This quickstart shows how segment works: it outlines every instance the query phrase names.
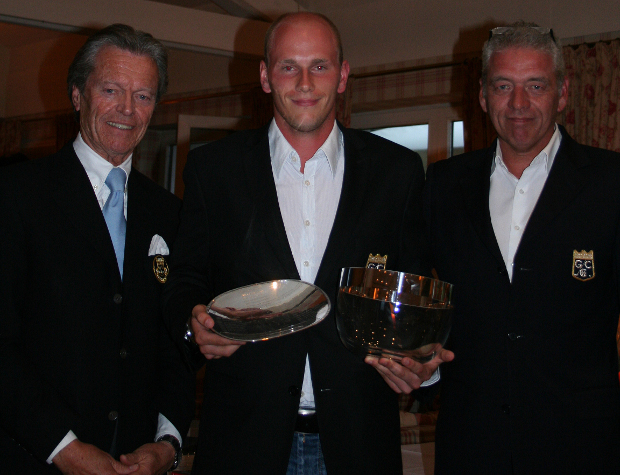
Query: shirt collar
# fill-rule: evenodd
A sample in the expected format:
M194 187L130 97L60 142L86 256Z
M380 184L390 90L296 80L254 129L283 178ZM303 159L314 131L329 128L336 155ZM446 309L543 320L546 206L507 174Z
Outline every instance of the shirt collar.
M532 162L537 161L544 160L545 164L545 169L547 176L551 169L561 142L561 134L556 123L553 135L548 143L532 161ZM492 164L491 175L495 170L496 166L501 166L506 169L507 169L502 157L499 139L497 142L494 159Z
M74 150L77 156L85 170L92 185L95 190L99 189L104 183L109 173L114 167L112 164L96 153L83 139L80 132L73 143ZM118 167L125 171L127 178L131 170L132 158L132 154Z
M274 118L270 125L268 133L270 152L274 174L277 179L285 162L294 155L298 157L297 153L286 139L278 127ZM333 178L335 176L338 163L344 149L343 136L335 121L334 125L327 139L315 153L312 158L323 156L327 158Z

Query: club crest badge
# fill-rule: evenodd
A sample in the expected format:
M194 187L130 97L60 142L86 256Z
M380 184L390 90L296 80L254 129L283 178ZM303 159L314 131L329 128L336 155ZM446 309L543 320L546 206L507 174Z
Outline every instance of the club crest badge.
M587 281L593 279L595 276L595 272L593 254L593 250L589 252L583 250L580 252L574 249L573 254L573 265L572 274L575 279L583 281Z
M387 259L388 255L381 256L380 254L376 254L374 257L372 253L370 253L367 261L366 268L373 269L385 270L386 266Z
M154 274L157 280L161 283L166 283L169 272L169 267L165 259L162 255L155 255L153 262L153 268Z

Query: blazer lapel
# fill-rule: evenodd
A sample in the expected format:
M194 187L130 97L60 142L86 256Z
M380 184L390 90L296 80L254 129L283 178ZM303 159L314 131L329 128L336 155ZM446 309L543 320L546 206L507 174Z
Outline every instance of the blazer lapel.
M136 170L132 170L128 179L127 194L128 198L127 207L127 228L125 246L124 273L123 278L124 282L132 281L136 272L141 273L145 272L144 266L147 261L148 247L152 238L149 234L151 227L147 225L153 218L152 204L148 200L148 195L142 184L144 177L140 176Z
M342 261L343 252L346 255L351 237L351 232L359 218L362 211L358 203L362 202L371 178L369 174L369 157L364 156L363 143L355 142L355 137L349 136L346 129L341 127L344 139L344 154L345 166L341 194L339 203L330 235L315 281L321 282L335 275L339 275L341 270L336 264Z
M544 230L554 219L559 214L577 197L581 189L589 182L587 170L589 159L575 150L576 144L562 127L562 142L558 151L546 182L524 232L519 248L520 249L529 241L535 238L537 234Z
M272 254L272 262L279 262L283 269L285 274L291 278L300 279L288 240L283 220L281 214L272 170L267 127L259 135L259 142L247 152L243 159L246 177L246 181L249 186L249 191L255 200L257 212L259 216L258 223L264 223L267 245Z
M57 162L50 170L50 182L56 185L51 191L51 195L58 205L62 213L66 214L68 221L74 226L75 230L83 236L108 263L118 270L118 266L111 239L100 207L95 196L92 186L84 169L76 155L71 143L60 150Z
M489 207L490 173L495 147L495 142L491 147L483 152L483 155L473 158L467 171L460 180L460 185L462 189L462 198L466 209L470 219L469 220L481 240L495 258L502 263L504 262L496 239L491 220Z

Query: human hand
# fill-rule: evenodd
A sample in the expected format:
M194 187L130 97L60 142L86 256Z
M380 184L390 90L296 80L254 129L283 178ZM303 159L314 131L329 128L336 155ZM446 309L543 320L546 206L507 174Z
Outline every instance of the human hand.
M209 316L205 305L197 305L193 308L190 323L194 335L194 339L200 350L206 359L214 359L231 356L239 347L246 343L227 339L218 335L211 330L214 324L213 319Z
M169 442L156 442L143 445L130 454L121 455L120 460L123 464L133 466L139 466L138 470L133 475L164 475L173 464L176 453L174 448Z
M397 393L409 393L413 390L418 389L422 383L430 378L437 369L441 363L454 360L454 352L440 348L432 359L424 364L407 357L398 362L388 358L380 358L373 356L367 356L364 361L374 367L380 374L389 386Z
M84 443L78 440L74 440L65 447L54 457L52 461L61 472L66 475L126 475L134 473L138 470L139 466L134 464L126 465L114 459L111 455L92 445Z

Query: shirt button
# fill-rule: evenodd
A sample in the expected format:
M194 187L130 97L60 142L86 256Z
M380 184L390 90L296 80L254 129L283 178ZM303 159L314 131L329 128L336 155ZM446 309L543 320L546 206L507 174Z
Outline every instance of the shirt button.
M295 156L294 155L291 159L292 162L295 163L297 162L297 157Z
M522 189L520 189L519 192L520 194L524 194L524 190Z
M113 421L117 420L118 416L118 412L116 411L110 411L108 415L108 419L111 421Z
M310 222L309 220L305 220L304 222L305 226L310 226Z
M307 267L309 266L309 261L304 261L303 264L306 268Z
M520 231L520 226L517 225L513 228L518 231L519 229Z
M309 180L305 180L304 183L306 186L310 186L310 182Z
M114 303L118 304L122 303L122 299L123 299L121 294L115 294L113 297L113 299Z

